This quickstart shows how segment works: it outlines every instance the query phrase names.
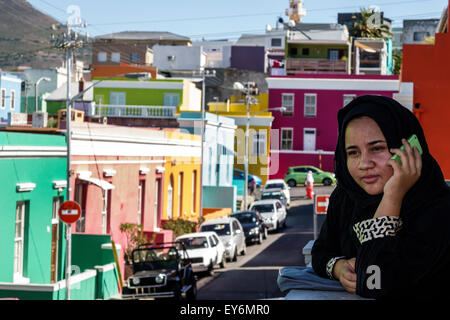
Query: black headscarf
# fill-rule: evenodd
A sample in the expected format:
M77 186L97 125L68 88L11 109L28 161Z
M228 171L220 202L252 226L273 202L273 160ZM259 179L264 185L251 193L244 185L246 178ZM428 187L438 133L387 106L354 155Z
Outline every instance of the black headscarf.
M388 97L371 95L365 95L355 99L338 112L339 135L335 153L335 173L338 181L337 194L344 192L354 203L357 207L364 208L372 207L371 214L373 214L383 195L369 195L354 181L347 168L345 145L345 131L348 124L352 119L365 116L369 117L377 123L385 137L389 148L398 148L402 145L401 138L408 139L412 134L416 134L418 138L423 151L422 158L422 169L420 178L404 197L402 208L402 212L408 212L412 208L416 209L432 201L434 197L448 191L441 169L429 151L423 131L415 115L396 101Z

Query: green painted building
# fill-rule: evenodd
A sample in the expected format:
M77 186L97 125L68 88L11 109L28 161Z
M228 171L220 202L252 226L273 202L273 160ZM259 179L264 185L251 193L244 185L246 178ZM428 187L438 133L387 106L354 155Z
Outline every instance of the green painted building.
M0 298L10 298L48 300L65 299L65 260L66 254L65 225L58 220L58 208L65 198L67 165L66 159L67 151L65 137L62 133L57 131L40 133L9 131L0 131L0 181L0 243ZM105 299L118 293L118 277L113 257L109 236L73 235L72 266L71 299Z

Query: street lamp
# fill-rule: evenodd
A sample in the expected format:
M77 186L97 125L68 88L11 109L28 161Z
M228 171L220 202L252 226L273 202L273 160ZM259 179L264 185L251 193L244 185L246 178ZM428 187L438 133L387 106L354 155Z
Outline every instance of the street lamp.
M245 175L244 180L244 210L247 210L248 185L248 159L249 155L248 146L249 128L250 120L259 114L263 112L272 111L284 111L287 109L284 107L279 107L265 110L261 110L251 116L250 115L250 104L254 104L257 103L257 99L251 96L249 87L246 88L241 82L236 82L233 84L233 88L246 94L246 105L247 107L245 137L245 145L244 168Z
M35 84L35 112L39 111L38 110L38 87L39 83L43 80L50 83L51 79L47 77L42 77L38 79Z

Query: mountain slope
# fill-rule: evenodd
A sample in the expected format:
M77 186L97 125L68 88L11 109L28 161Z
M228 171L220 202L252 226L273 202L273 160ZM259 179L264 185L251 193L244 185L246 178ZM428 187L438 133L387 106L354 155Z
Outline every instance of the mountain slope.
M50 42L52 32L51 27L53 23L57 25L60 23L53 18L40 12L33 7L25 0L0 0L0 67L6 70L13 69L20 65L26 65L35 68L43 68L60 66L64 58L64 53L53 48L53 46Z

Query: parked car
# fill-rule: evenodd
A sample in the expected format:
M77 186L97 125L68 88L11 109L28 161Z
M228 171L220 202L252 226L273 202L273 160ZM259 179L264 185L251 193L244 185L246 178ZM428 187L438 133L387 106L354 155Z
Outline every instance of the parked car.
M192 265L185 247L182 243L168 242L170 243L157 243L140 245L138 248L132 251L133 275L127 279L127 285L122 288L122 299L157 298L174 298L179 301L184 293L188 299L192 300L196 298L197 292L196 280L192 269Z
M306 180L306 176L309 170L311 170L313 175L315 185L316 184L323 184L328 186L336 183L335 173L327 172L312 166L297 166L295 167L290 167L287 172L284 179L290 187L294 187L297 185L304 185Z
M270 179L272 180L267 180L263 188L262 187L262 192L268 191L272 191L272 189L281 189L284 194L286 198L287 203L286 207L290 205L290 188L283 179Z
M250 181L253 179L254 179L257 187L261 187L262 181L262 179L256 175L248 174L248 181ZM233 169L233 178L238 177L244 179L245 173L245 171L238 169Z
M245 238L246 242L249 243L256 242L260 245L267 236L267 228L264 223L263 219L259 213L255 211L237 211L239 212L232 213L231 216L237 219L241 224L244 230Z
M287 214L285 208L279 200L259 200L252 203L250 207L250 211L256 211L261 214L265 224L269 231L278 231L282 225L282 227L286 227Z
M237 219L232 217L221 217L223 218L214 219L206 221L202 223L199 229L200 232L212 231L216 233L222 241L225 247L226 255L226 259L230 261L237 261L238 252L239 253L245 256L246 252L246 248L245 235L243 229L241 225Z
M285 194L282 189L270 189L266 191L263 191L260 195L260 196L259 200L263 200L274 199L278 200L287 208L289 207L287 199Z
M176 242L182 242L186 248L189 258L192 263L193 272L209 271L207 272L212 273L215 265L219 265L221 268L225 268L225 259L226 257L224 245L215 232L199 232L193 233L185 234L176 238Z

